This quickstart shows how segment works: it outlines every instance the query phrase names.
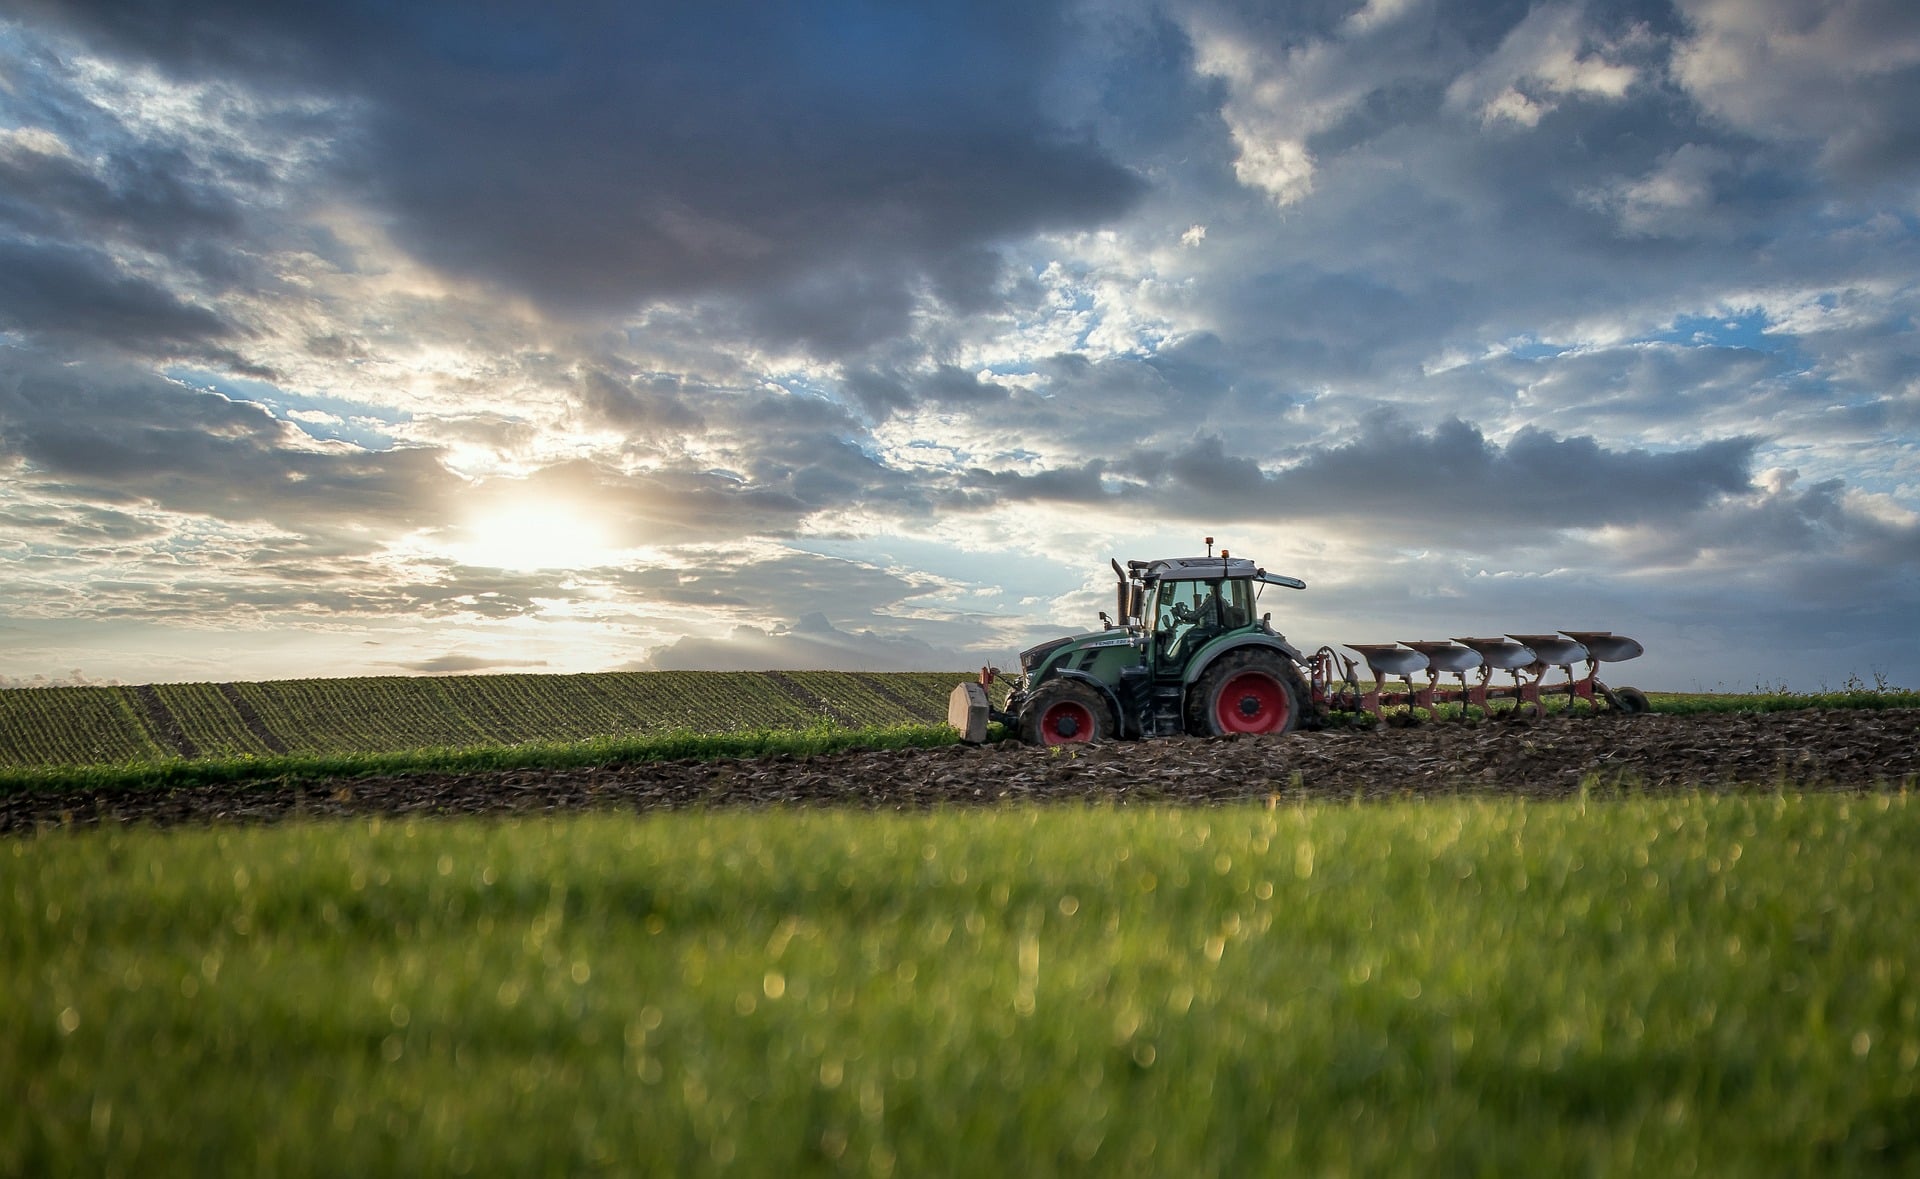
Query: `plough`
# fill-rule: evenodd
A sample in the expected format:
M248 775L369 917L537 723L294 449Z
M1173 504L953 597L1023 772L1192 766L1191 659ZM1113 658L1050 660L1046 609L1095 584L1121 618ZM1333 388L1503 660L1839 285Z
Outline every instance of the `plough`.
M1439 704L1451 704L1496 716L1495 701L1511 701L1506 713L1545 716L1547 699L1564 696L1568 703L1585 700L1589 707L1610 707L1627 714L1648 711L1647 697L1635 687L1610 688L1598 678L1601 663L1631 660L1644 652L1640 642L1608 631L1564 631L1557 633L1412 641L1394 644L1345 644L1366 664L1372 682L1363 686L1355 659L1323 646L1308 659L1310 701L1320 709L1364 713L1381 719L1389 707L1434 711ZM1492 681L1496 672L1509 673L1512 683L1497 685ZM1455 676L1458 687L1441 688L1441 675ZM1563 674L1559 682L1547 683L1547 676L1556 668ZM1388 679L1398 677L1404 686L1396 691L1387 686ZM1426 684L1416 687L1413 676L1424 672ZM1584 664L1583 672L1575 674L1574 664Z

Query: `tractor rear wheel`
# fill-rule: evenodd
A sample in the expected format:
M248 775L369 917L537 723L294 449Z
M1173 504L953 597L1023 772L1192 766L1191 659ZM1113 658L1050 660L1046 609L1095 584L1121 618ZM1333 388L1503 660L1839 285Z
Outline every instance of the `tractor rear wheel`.
M1020 727L1022 739L1028 744L1051 746L1089 743L1106 739L1112 734L1112 724L1105 701L1091 685L1067 679L1057 679L1040 686L1022 711Z
M1189 728L1199 735L1252 734L1280 734L1299 727L1304 690L1296 673L1279 658L1264 651L1248 650L1227 654L1210 666L1195 683L1189 695Z

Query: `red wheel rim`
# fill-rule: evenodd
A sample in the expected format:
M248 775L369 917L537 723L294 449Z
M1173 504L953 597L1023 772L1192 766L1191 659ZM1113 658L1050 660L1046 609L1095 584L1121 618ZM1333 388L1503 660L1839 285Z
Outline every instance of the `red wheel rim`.
M1042 713L1039 728L1042 744L1053 745L1090 742L1093 736L1094 720L1092 713L1084 704L1064 699L1049 706Z
M1269 733L1281 731L1289 720L1291 704L1284 686L1270 674L1254 671L1246 671L1232 677L1223 686L1215 701L1214 716L1219 731L1229 733Z

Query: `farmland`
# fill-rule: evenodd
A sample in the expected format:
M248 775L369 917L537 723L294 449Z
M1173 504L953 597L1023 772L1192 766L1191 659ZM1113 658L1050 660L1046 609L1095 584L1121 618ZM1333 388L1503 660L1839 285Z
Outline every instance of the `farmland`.
M648 672L587 674L315 679L245 683L43 688L0 691L0 768L277 756L311 756L574 742L690 732L710 734L829 726L850 729L942 721L948 692L961 676L953 673L717 672Z
M471 690L456 680L176 686L0 693L40 756L75 756L50 730L91 716L91 742L126 759L105 786L17 778L88 768L29 761L0 800L0 1089L0 1174L168 1172L239 1167L265 1173L1029 1174L1908 1173L1920 1160L1920 960L1907 917L1920 902L1920 713L1905 696L1775 711L1656 699L1663 712L1041 749L1013 746L872 749L887 732L845 727L893 703L926 734L956 676L888 677L865 698L834 676L689 680L670 720L665 681L519 676ZM492 753L575 733L550 697L590 688L633 729L536 751L538 764L483 766ZM701 707L745 710L755 700L759 728L689 735ZM754 757L677 756L723 738ZM372 773L394 744L440 742ZM156 765L213 775L148 782Z
M601 745L534 750L533 763L488 767L398 757L386 772L297 777L144 781L137 771L114 774L104 785L48 784L0 792L0 833L51 824L135 821L152 823L259 822L318 816L527 814L599 809L642 811L737 806L848 806L887 809L1035 802L1224 804L1243 801L1397 799L1463 794L1569 799L1584 790L1668 792L1708 789L1904 789L1920 781L1920 709L1801 709L1765 712L1554 718L1536 723L1457 724L1298 733L1281 738L1117 742L1068 752L1007 743L976 749L954 745L936 728L741 737L761 753L752 757L661 756L699 751L698 742L641 745L635 755L582 758L554 765L555 755L608 751ZM366 758L343 763L364 770Z

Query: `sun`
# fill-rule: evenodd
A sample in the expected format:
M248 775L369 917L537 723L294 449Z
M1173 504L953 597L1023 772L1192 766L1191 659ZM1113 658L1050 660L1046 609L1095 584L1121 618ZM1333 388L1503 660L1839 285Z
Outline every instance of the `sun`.
M615 563L618 551L605 525L580 505L558 501L523 501L477 514L462 530L462 538L453 545L453 555L466 564L515 571L592 568Z

